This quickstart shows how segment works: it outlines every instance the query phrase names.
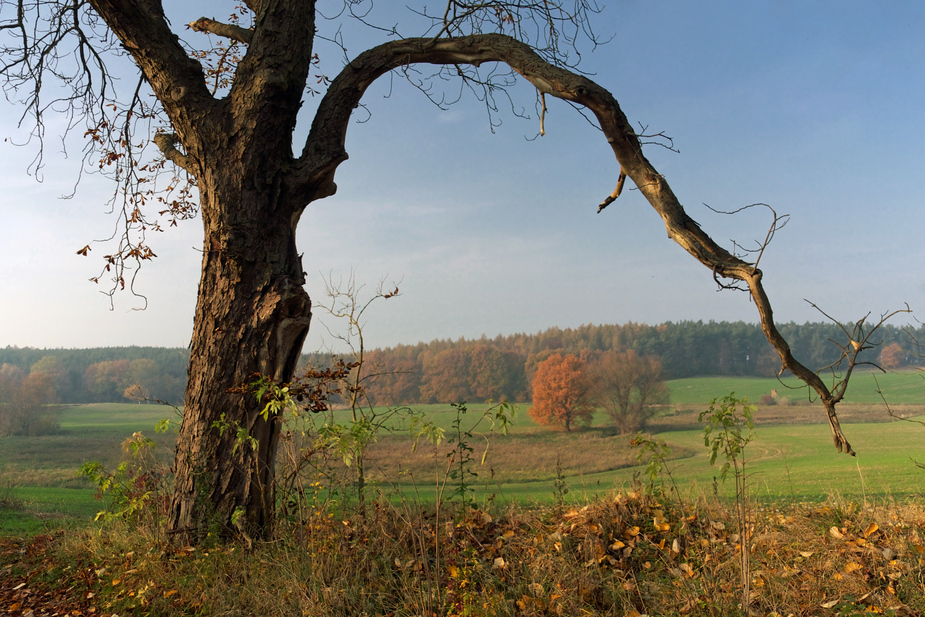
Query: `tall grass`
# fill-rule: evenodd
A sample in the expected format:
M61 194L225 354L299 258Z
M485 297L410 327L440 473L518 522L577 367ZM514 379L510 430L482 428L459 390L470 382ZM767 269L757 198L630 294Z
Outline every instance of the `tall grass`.
M742 605L739 560L743 542L727 504L706 494L685 502L659 500L638 491L624 491L566 509L514 507L449 511L438 518L433 507L374 499L363 517L319 508L310 519L282 525L276 539L246 548L230 545L172 547L150 530L113 522L100 529L56 536L54 541L15 553L22 556L6 570L14 577L25 577L40 564L43 577L93 599L85 603L102 614L169 615L427 616L498 615L801 615L920 614L925 608L925 574L920 523L925 517L922 507L888 500L866 505L834 498L820 505L791 504L754 509L750 515L751 590L747 607Z

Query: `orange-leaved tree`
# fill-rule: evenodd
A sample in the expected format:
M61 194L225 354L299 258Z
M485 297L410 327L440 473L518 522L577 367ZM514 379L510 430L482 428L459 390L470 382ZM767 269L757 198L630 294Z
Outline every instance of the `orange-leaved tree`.
M584 372L586 367L584 361L573 355L554 354L539 364L533 378L533 405L529 410L530 416L538 423L544 425L563 425L566 431L570 431L573 423L590 423L594 409L588 396L588 382Z
M879 357L879 361L880 367L886 370L891 370L899 368L906 363L906 353L898 343L894 342L882 348Z

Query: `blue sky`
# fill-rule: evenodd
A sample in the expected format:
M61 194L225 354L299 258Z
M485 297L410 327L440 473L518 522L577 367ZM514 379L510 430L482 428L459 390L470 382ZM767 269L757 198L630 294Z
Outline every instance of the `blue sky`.
M651 146L645 151L691 214L723 246L763 239L770 217L758 209L733 217L714 214L703 203L724 211L761 201L792 217L761 260L778 321L821 321L804 297L843 321L902 307L905 301L920 315L925 308L925 189L921 180L925 166L925 5L915 2L669 2L630 0L610 3L596 23L597 32L612 42L584 55L582 68L614 94L632 123L672 136L677 153ZM402 296L373 305L368 313L367 344L374 347L442 338L490 336L585 324L693 320L758 320L745 293L717 292L710 273L667 238L660 219L635 190L629 190L599 216L595 206L613 189L618 167L601 135L565 103L549 100L545 137L539 138L532 90L515 87L512 97L532 118L502 114L503 124L492 134L484 107L470 96L443 112L399 79L383 80L366 95L370 118L352 127L347 144L350 159L338 170L338 194L307 207L298 235L312 298L323 302L323 277L355 275L371 292L380 280L401 282ZM3 225L0 231L0 346L83 347L118 345L186 346L189 341L199 268L200 225L197 219L152 240L158 260L142 269L137 286L149 298L146 311L129 295L116 296L114 309L88 278L97 274L100 262L74 253L91 240L108 236L116 220L104 213L108 187L99 178L84 178L74 199L62 200L76 180L76 159L64 159L51 141L43 183L25 174L33 150L0 143ZM15 125L19 109L3 104L0 137L22 139ZM305 350L318 349L329 336L317 321ZM348 37L351 56L383 39ZM212 2L207 16L221 17L228 10ZM388 9L387 23L401 23L399 9ZM318 310L316 318L336 330L341 327ZM172 13L179 25L200 15ZM333 71L337 56L318 48Z

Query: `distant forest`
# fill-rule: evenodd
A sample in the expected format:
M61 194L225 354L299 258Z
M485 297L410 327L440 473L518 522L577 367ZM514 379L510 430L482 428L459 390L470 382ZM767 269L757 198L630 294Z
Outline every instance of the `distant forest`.
M518 334L476 339L441 340L368 351L364 370L366 391L376 404L437 403L492 400L529 401L529 383L537 364L556 352L591 358L605 350L634 350L638 355L659 357L665 379L717 375L744 376L776 376L780 362L756 323L683 321L652 326L631 323L624 325L586 325L574 329L554 327L535 334ZM54 372L58 401L71 403L123 402L127 392L176 404L182 403L189 355L187 348L119 347L85 349L43 349L8 347L0 349L0 370ZM797 358L812 368L823 368L838 359L839 351L833 341L845 344L845 336L835 323L790 323L779 326ZM881 350L892 345L891 366L923 365L921 343L925 338L925 326L914 329L886 325L874 337L880 345L863 356L865 361L878 362ZM332 363L331 355L315 353L302 356L302 366L325 367Z
M780 368L780 360L757 325L743 322L684 321L653 326L631 323L624 325L587 325L572 329L553 328L534 334L518 334L476 339L442 340L369 351L366 356L366 391L376 404L437 403L460 401L508 400L521 402L530 400L529 385L537 365L554 353L571 354L590 359L606 350L634 350L638 355L659 357L666 380L698 376L775 376ZM797 358L811 368L822 368L836 361L841 351L832 341L847 344L846 336L835 323L789 323L778 326ZM920 342L925 341L925 325L916 330L886 325L875 334L874 341L880 345L861 356L864 361L877 362L882 349L892 345L891 368L922 363ZM330 355L310 354L302 359L319 368L331 362Z
M133 391L137 398L145 397L182 405L187 380L188 350L179 348L138 347L133 346L81 349L44 349L9 347L0 348L0 373L9 373L11 368L18 369L24 373L45 372L52 374L55 382L55 398L60 402L71 403L125 402L127 389L137 386Z

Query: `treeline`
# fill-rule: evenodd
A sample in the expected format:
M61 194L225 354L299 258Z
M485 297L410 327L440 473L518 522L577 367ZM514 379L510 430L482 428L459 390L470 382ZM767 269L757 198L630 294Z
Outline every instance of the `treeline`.
M71 403L121 402L126 400L126 392L136 400L148 398L161 400L174 404L182 404L186 385L189 354L187 349L146 347L121 347L78 349L44 349L7 347L0 349L0 376L12 383L25 379L30 375L45 375L55 401Z
M632 323L621 325L587 325L572 329L552 328L533 334L520 333L492 338L441 340L368 351L364 370L366 391L377 404L430 403L495 400L529 401L529 386L537 365L554 353L590 358L604 351L634 351L638 356L660 358L665 380L707 375L774 376L780 368L779 360L756 323L685 321L654 326ZM8 381L19 383L32 372L51 375L56 401L71 403L126 401L125 394L179 404L183 401L189 352L182 348L122 347L83 349L45 349L0 347L0 364ZM832 341L848 344L844 333L832 323L790 323L779 326L797 358L812 368L822 368L837 360L840 352ZM873 362L880 360L880 353L889 347L889 368L922 363L920 342L925 340L925 325L913 330L886 325L874 337L879 346L864 353L862 360ZM330 363L330 356L309 353L302 358L302 364L322 367Z
M665 380L708 375L750 376L775 376L780 368L780 360L756 323L684 321L653 326L631 323L624 325L588 325L573 329L552 328L535 334L522 333L492 338L447 340L399 346L368 352L365 359L366 392L376 404L433 403L437 402L498 400L527 401L530 395L528 385L538 364L553 354L570 354L588 358L606 350L633 351L639 356L660 358ZM822 368L838 360L841 351L832 341L845 345L849 343L839 326L831 323L789 323L778 326L797 358L812 369ZM891 348L890 369L921 362L919 341L925 341L925 325L916 330L886 325L876 333L873 341L880 344L860 356L863 361L877 362L882 349ZM330 357L319 354L303 356L303 363L318 367L330 362Z

